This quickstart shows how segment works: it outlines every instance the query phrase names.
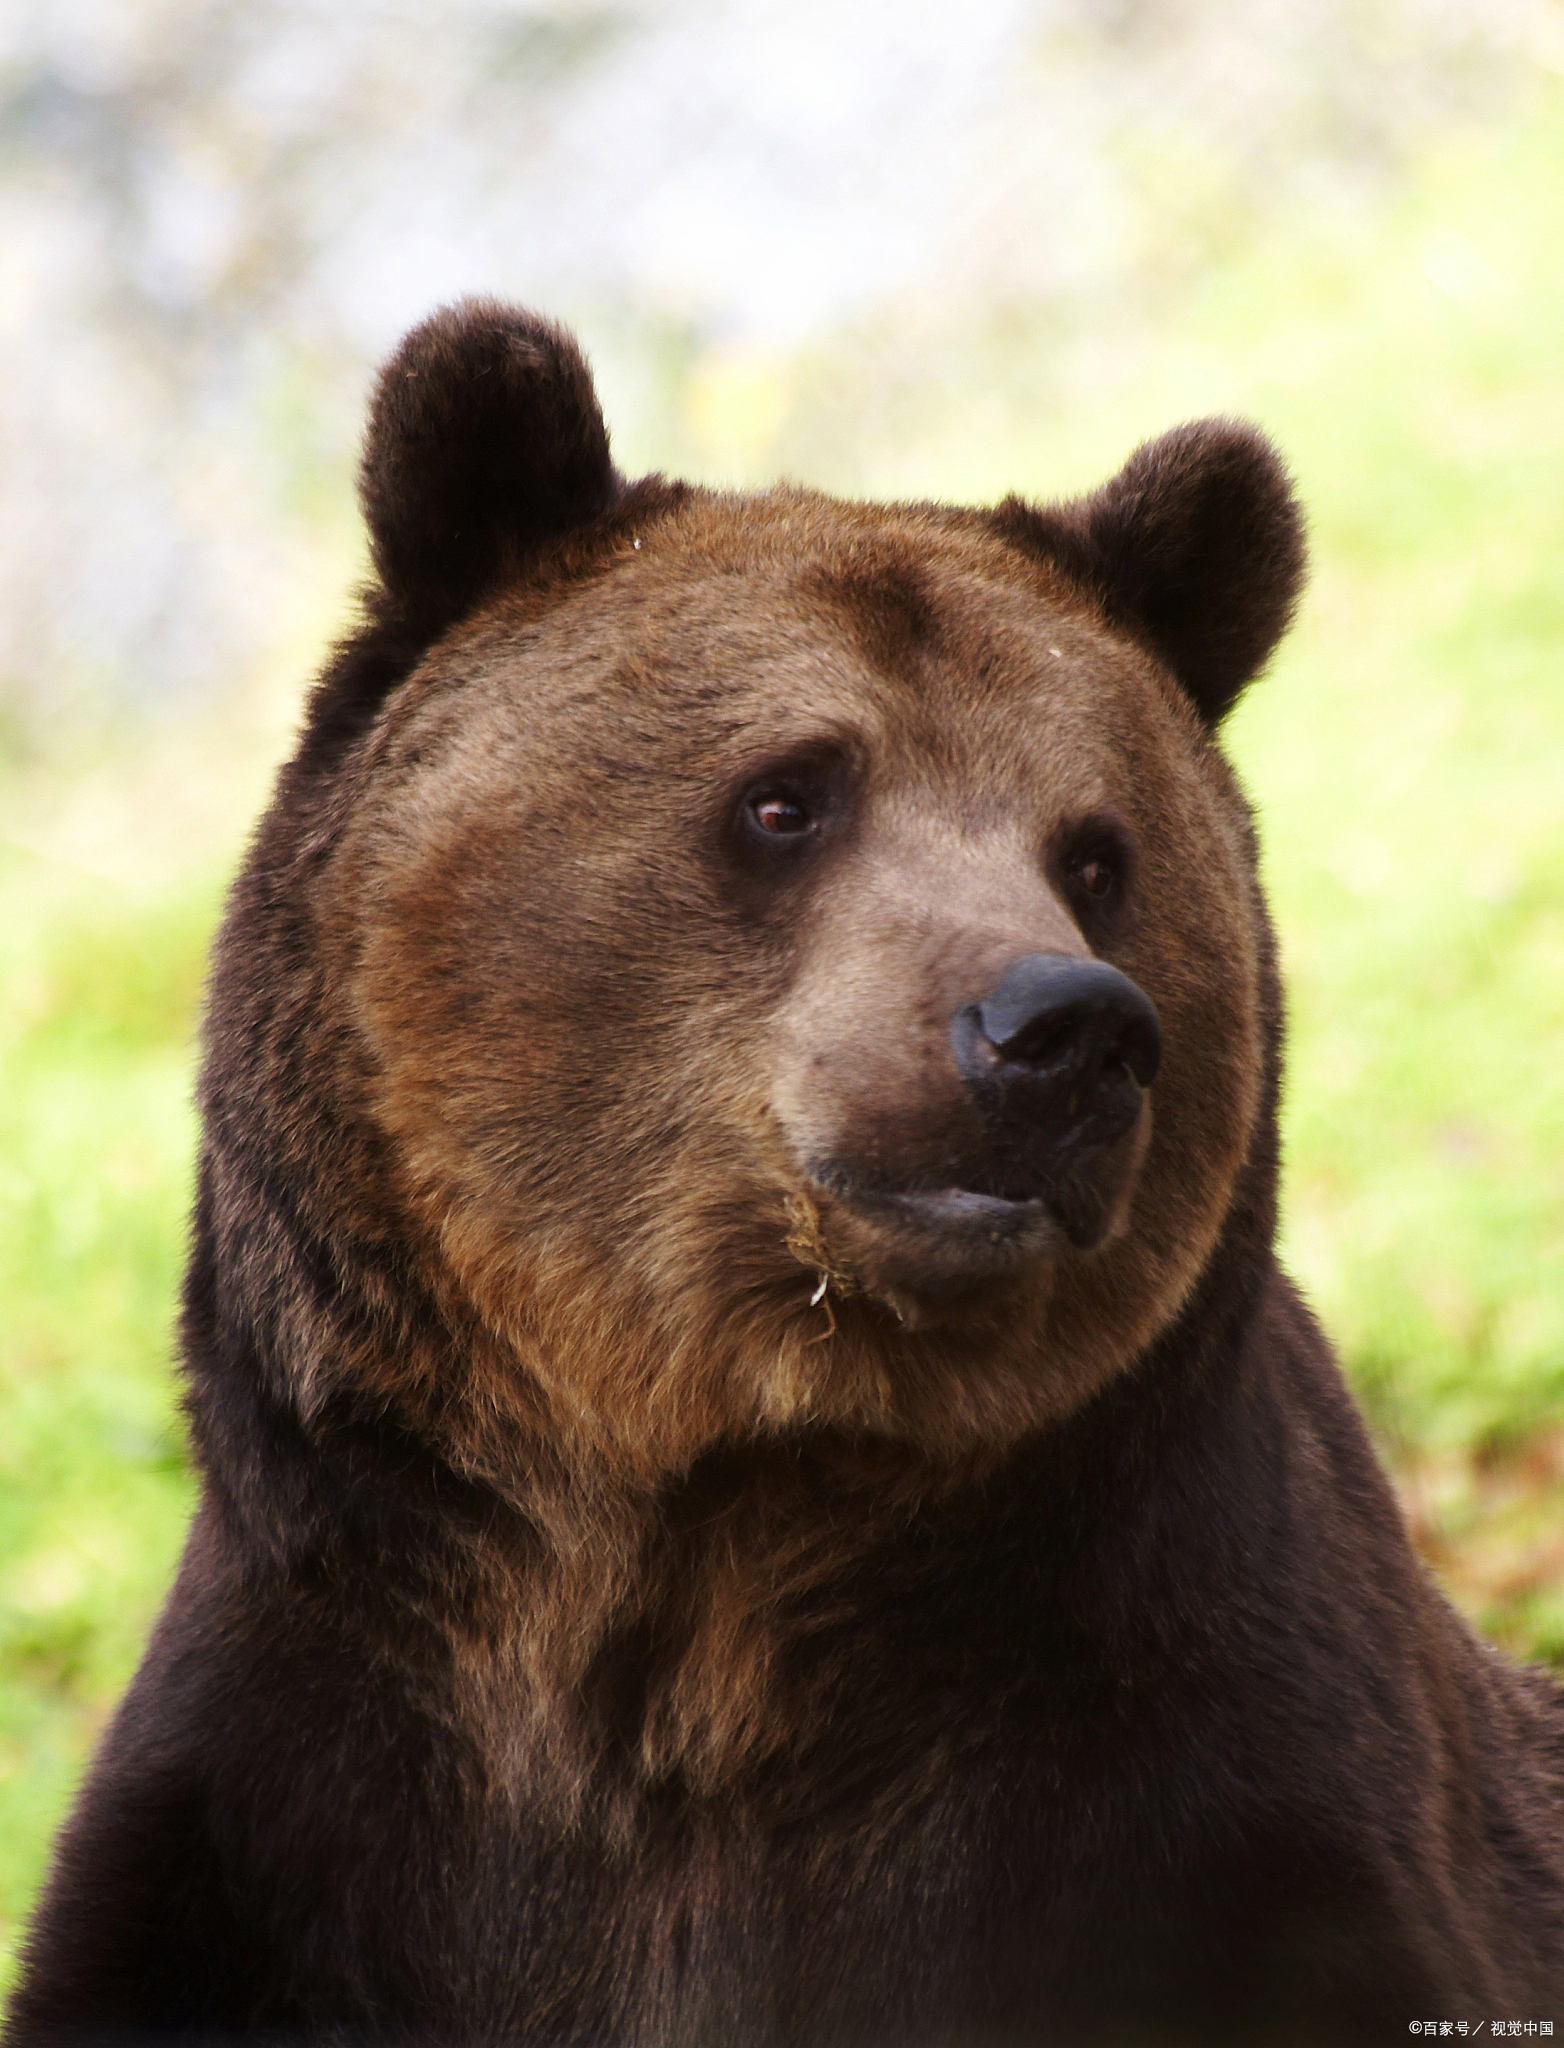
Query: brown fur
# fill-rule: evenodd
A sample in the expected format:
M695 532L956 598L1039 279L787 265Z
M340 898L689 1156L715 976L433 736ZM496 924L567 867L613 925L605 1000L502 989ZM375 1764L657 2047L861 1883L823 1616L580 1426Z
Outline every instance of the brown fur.
M1249 815L1211 730L1283 629L1301 575L1301 528L1283 472L1257 435L1225 422L1178 430L1076 506L846 506L797 489L740 499L616 477L582 360L558 329L482 303L415 333L381 379L363 478L380 585L328 673L233 899L214 969L201 1182L184 1329L204 1501L178 1588L61 1848L8 2039L26 2044L133 2026L568 2045L1370 2040L1418 2015L1564 1991L1564 1717L1547 1685L1486 1659L1422 1579L1326 1348L1273 1263L1280 1000ZM1020 960L1107 963L1156 1008L1161 1066L1125 1121L982 1234L912 1202L982 1190L998 1141L951 1033ZM755 823L767 799L808 823L784 844Z
M1174 1315L1210 1252L1254 1119L1258 1021L1230 995L1254 985L1247 846L1223 814L1231 792L1183 705L1151 669L1105 639L1088 610L1005 546L942 514L865 521L801 494L775 495L757 510L695 495L608 549L598 574L564 596L520 594L478 618L401 695L364 770L373 787L340 838L318 910L327 973L344 992L362 1040L337 1100L361 1100L399 1159L397 1235L414 1246L422 1281L485 1367L460 1398L432 1371L440 1408L376 1380L470 1474L530 1502L536 1433L582 1484L655 1490L714 1447L812 1423L903 1445L925 1487L996 1460L1024 1436L1075 1408ZM1132 1215L1089 1274L1029 1264L991 1300L947 1315L877 1274L852 1225L801 1182L796 1154L822 1128L904 1131L954 1008L1018 951L1085 948L1035 861L1070 815L1107 808L1177 821L1176 841L1204 884L1149 859L1139 926L1120 956L1159 1003L1170 1047ZM775 917L762 960L691 857L710 798L755 768L754 750L868 726L878 817L823 886ZM656 1719L660 1746L704 1755L731 1729L735 1769L766 1725L767 1652L734 1636L754 1571L768 1589L780 1568L765 1544L755 1566L729 1562L694 1603L690 1653ZM574 1654L548 1653L565 1699L636 1573L634 1517L608 1545L602 1527L563 1545L591 1562L546 1631ZM929 588L949 652L866 670L862 647L884 645L884 592ZM1017 758L1018 699L1044 692L1048 716L1036 752ZM691 711L666 681L694 671L722 676L720 726L703 691ZM828 1575L878 1526L873 1515L823 1547L812 1569ZM571 1083L586 1008L595 1053L584 1091ZM860 1051L866 1030L880 1054L865 1098ZM649 791L641 764L655 746L662 773ZM916 1017L898 1012L906 988L922 991Z

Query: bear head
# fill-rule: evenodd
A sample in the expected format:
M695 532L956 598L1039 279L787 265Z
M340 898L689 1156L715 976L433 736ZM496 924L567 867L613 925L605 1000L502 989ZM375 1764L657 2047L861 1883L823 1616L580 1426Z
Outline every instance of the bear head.
M665 1476L717 1445L812 1431L966 1470L1076 1410L1171 1326L1238 1237L1269 1239L1278 1004L1250 819L1213 730L1284 629L1302 576L1301 522L1277 456L1251 428L1206 421L1147 445L1096 495L1055 507L850 504L794 488L734 496L617 475L587 369L568 337L523 312L471 301L418 328L381 375L361 483L378 579L365 623L329 669L231 912L214 988L203 1209L209 1283L278 1392L306 1416L349 1389L496 1484L541 1455Z

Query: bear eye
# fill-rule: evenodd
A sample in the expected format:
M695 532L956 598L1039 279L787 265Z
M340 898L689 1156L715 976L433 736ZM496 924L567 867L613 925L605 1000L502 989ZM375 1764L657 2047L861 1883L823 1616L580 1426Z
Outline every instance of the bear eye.
M1117 879L1114 867L1104 856L1092 856L1077 864L1074 869L1075 878L1079 884L1090 896L1101 899L1110 893Z
M1133 896L1136 864L1134 838L1115 812L1105 811L1076 821L1053 857L1057 864L1053 872L1063 881L1080 915L1096 918L1116 918L1127 909Z
M748 807L751 819L759 830L769 836L794 836L807 832L813 821L807 808L794 797L781 794L767 794L752 798Z
M756 764L728 798L722 828L726 858L773 886L811 870L815 851L841 831L850 810L855 778L844 746L829 739L801 744Z

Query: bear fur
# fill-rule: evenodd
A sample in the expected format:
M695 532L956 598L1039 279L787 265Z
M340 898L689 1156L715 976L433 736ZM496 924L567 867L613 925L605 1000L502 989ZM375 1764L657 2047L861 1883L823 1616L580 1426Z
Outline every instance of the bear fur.
M361 481L378 584L324 677L231 899L210 985L200 1175L182 1333L202 1498L172 1598L61 1839L5 2034L10 2046L146 2036L526 2044L526 2048L956 2048L956 2043L1378 2043L1429 2017L1564 2017L1564 1703L1543 1674L1510 1668L1476 1641L1423 1575L1331 1354L1274 1257L1281 1003L1250 815L1213 732L1285 628L1302 575L1301 517L1270 446L1231 421L1188 426L1144 448L1095 496L1054 508L845 505L796 488L736 497L617 475L585 362L562 331L497 303L468 302L412 334L380 378ZM1082 1109L1055 1099L1027 978L1059 976L1127 1005Z

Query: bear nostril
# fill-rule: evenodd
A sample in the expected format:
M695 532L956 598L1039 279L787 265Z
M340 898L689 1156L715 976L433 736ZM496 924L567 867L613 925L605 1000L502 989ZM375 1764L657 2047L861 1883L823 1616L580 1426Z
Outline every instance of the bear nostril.
M1126 1019L1123 1030L1103 1056L1103 1067L1122 1066L1141 1087L1148 1087L1154 1079L1160 1065L1161 1049L1160 1028L1155 1011L1148 998L1131 982L1131 987L1144 1004L1144 1014L1136 1014Z

